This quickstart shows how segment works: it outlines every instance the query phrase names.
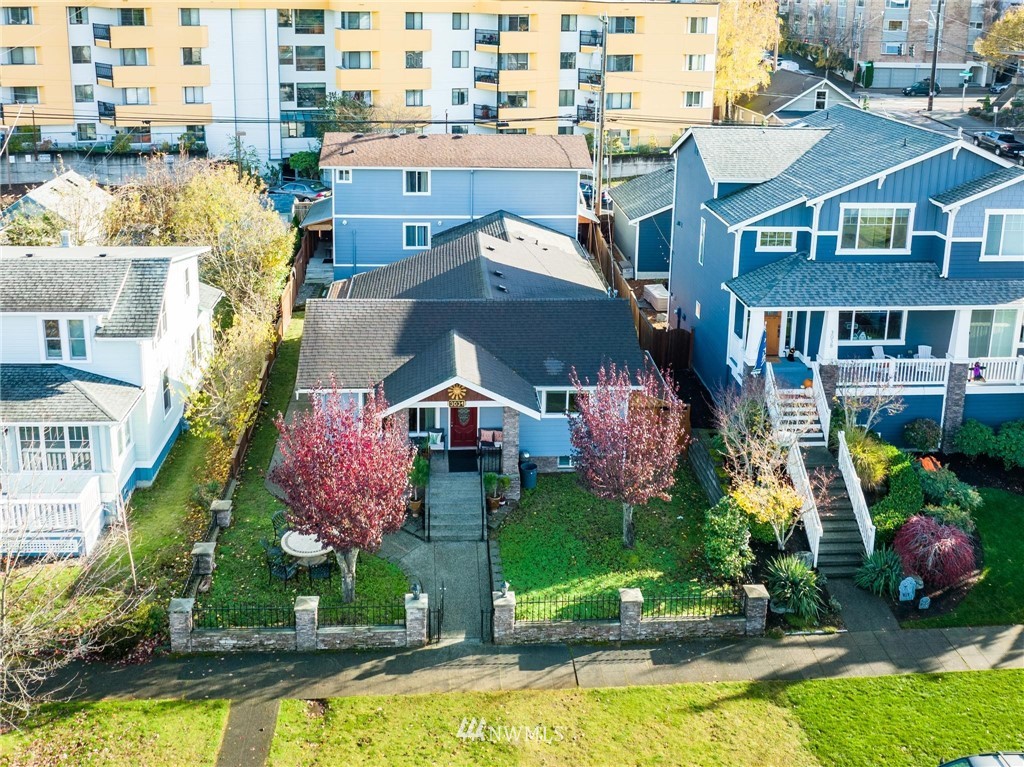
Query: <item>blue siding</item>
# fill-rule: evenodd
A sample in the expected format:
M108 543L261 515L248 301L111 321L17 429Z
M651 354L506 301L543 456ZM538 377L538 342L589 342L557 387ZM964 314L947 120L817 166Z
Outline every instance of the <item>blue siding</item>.
M903 429L906 424L913 420L920 418L929 418L939 423L942 417L943 397L940 393L933 395L908 395L903 397L905 409L896 415L884 415L875 428L885 440L898 446L905 446L903 439Z
M569 455L571 451L567 418L546 418L538 420L524 415L519 415L519 443L520 449L529 452L533 456L556 456Z
M790 207L755 222L756 226L764 228L775 227L811 227L813 220L813 211L802 203L796 203Z
M1024 182L1020 182L1000 191L985 196L965 205L959 210L954 225L954 237L976 237L980 241L984 235L985 211L990 209L1019 210L1024 209Z
M185 422L182 418L170 434L156 459L150 467L136 467L120 492L124 498L141 483L151 483L156 477L166 458L179 436L186 426Z
M1016 393L993 393L975 392L969 390L965 399L964 412L964 419L974 419L993 427L997 426L1007 421L1024 419L1024 392Z
M907 347L914 349L920 344L931 345L933 357L944 358L949 349L949 345L955 314L953 310L947 311L909 311L907 317L906 342Z
M629 223L627 216L617 206L613 206L614 213L613 226L613 238L616 245L631 265L635 263L637 226Z
M810 323L810 330L808 340L808 349L804 352L810 359L814 359L818 353L824 317L824 312L811 312Z
M951 244L949 272L949 279L1024 279L1024 262L983 262L979 260L982 249L982 240L973 241L956 241ZM1020 206L1024 210L1024 200Z
M723 182L718 185L717 198L720 199L733 193L752 186L752 184L738 183L727 183ZM708 200L711 196L709 193Z
M670 258L670 241L673 216L672 211L668 210L639 222L640 229L639 246L639 252L637 262L637 272L668 274ZM630 226L630 232L635 231Z
M816 259L821 261L850 260L855 260L859 262L882 262L889 263L896 259L903 261L929 261L941 266L944 254L945 240L933 235L929 236L918 233L914 235L911 241L911 253L896 256L884 254L835 255L838 244L838 236L832 233L824 234L820 233L817 240L816 251Z

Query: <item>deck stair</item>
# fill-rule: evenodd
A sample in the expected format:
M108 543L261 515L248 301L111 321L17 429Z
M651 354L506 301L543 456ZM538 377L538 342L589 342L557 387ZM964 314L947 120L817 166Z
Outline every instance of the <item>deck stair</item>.
M798 444L802 447L826 446L826 441L811 388L804 389L779 389L778 393L780 418L778 428L782 430L795 432L798 436Z
M803 449L804 462L808 475L813 476L818 470L824 470L829 478L827 488L828 498L820 497L815 498L822 529L818 558L818 571L830 578L851 578L863 562L865 551L860 529L836 458L823 445Z

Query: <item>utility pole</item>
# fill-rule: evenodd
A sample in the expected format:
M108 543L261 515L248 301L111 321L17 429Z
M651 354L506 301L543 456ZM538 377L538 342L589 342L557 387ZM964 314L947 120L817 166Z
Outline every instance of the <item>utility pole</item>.
M608 25L608 18L605 14L601 19L603 27L601 53L601 78L598 108L598 126L595 145L596 166L594 192L594 207L599 223L601 218L603 186L604 158L605 111L606 101L607 57Z
M936 87L937 67L937 60L939 48L940 34L944 0L937 0L934 23L935 23L935 29L933 39L933 49L931 67L931 73L927 106L927 111L931 112L933 108L934 99Z
M236 141L236 160L238 177L238 181L241 182L243 174L242 169L242 138L247 134L243 131L236 131L235 135Z

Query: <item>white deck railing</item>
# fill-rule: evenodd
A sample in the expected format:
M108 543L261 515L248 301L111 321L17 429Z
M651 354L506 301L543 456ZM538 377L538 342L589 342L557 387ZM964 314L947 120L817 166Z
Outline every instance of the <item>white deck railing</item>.
M845 438L845 432L841 430L838 433L838 462L859 528L867 556L873 554L876 530L864 497L860 481L855 469Z
M766 401L772 426L777 431L782 428L781 404L773 368L771 363L765 362L765 389Z
M830 430L831 408L826 396L819 374L819 364L815 361L812 365L812 380L813 384L812 391L817 412L826 444L828 444Z
M102 527L102 509L98 477L92 476L77 494L34 494L23 489L18 493L0 498L0 550L9 553L47 553L51 552L76 553L84 547L88 549L97 538Z
M1024 356L1016 357L985 357L966 362L971 368L976 361L982 366L982 380L974 380L970 367L968 373L968 385L1000 384L1008 385L1024 385Z
M852 359L837 361L838 373L837 385L842 386L883 386L894 387L940 385L944 386L947 381L949 369L949 360L941 359Z
M804 500L801 516L813 557L813 566L817 567L820 542L823 532L821 521L817 509L810 482L799 446L795 442L790 448L787 460L787 471L795 488Z

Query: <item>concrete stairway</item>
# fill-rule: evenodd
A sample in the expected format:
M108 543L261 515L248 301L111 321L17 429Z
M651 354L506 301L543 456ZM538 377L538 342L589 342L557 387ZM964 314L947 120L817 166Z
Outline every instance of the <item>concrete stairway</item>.
M446 459L439 456L433 459L428 493L429 511L429 532L431 541L481 541L482 523L482 496L479 473L473 472L448 473Z
M784 430L791 430L798 434L798 445L803 446L825 446L826 442L821 423L817 411L812 391L812 389L779 389L779 397L781 420L780 427Z
M863 561L865 552L858 524L836 458L823 446L804 448L803 454L808 476L812 476L821 468L829 475L828 498L815 498L823 531L819 547L818 568L821 573L830 578L850 578Z

